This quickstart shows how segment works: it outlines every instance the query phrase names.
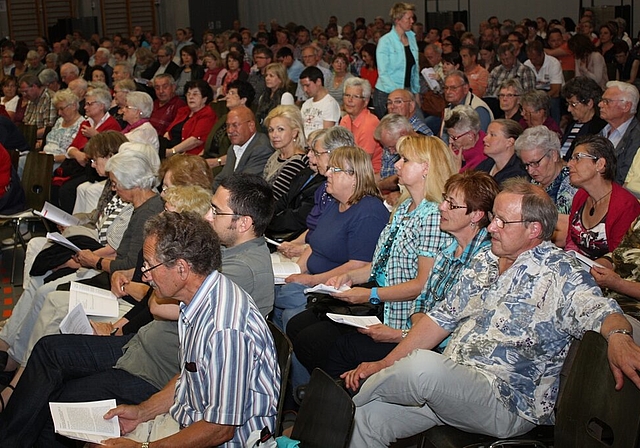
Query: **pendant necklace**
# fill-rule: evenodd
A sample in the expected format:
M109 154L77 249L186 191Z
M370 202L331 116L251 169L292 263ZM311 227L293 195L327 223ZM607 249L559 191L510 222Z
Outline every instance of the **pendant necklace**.
M589 211L589 216L594 216L595 212L595 209L596 205L610 194L611 194L612 190L611 188L611 190L599 199L593 202L593 203Z

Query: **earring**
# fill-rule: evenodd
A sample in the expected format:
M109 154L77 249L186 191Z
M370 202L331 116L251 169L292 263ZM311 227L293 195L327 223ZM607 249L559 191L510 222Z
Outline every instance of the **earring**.
M471 228L475 228L477 225L475 222L471 222L470 224Z

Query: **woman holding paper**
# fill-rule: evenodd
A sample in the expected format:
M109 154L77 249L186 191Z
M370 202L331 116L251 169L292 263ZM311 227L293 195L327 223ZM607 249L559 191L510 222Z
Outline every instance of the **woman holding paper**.
M13 315L0 332L0 370L10 371L26 361L27 345L43 302L48 294L55 291L58 285L72 281L94 277L104 272L108 284L109 273L134 267L141 249L143 228L147 219L163 211L163 202L154 190L157 183L157 169L159 165L159 159L154 149L148 145L128 143L128 150L122 151L108 160L105 166L117 195L124 201L132 204L133 210L130 220L117 246L107 246L93 251L84 249L76 254L67 266L77 269L81 267L86 268L65 276L66 270L57 270L51 274L57 278L45 284L45 275L31 276L30 281L13 311ZM121 313L134 304L122 304Z
M376 242L390 215L383 204L376 186L370 159L362 149L352 146L339 148L331 152L329 163L326 173L327 181L327 192L336 200L327 204L319 219L315 230L308 238L308 246L298 260L301 274L294 274L286 278L287 284L276 289L274 316L273 321L283 329L290 318L304 310L306 303L306 298L303 292L305 288L326 282L330 278L368 264L372 258Z
M401 138L396 146L400 159L395 165L399 179L399 183L405 187L405 193L401 197L390 221L380 235L373 261L357 269L353 269L329 279L328 284L337 287L346 284L350 286L374 281L378 286L372 289L356 287L335 296L350 303L384 303L384 324L368 331L366 339L386 343L397 342L412 325L410 317L415 299L419 296L433 265L434 258L442 246L449 246L452 237L440 230L441 215L438 208L447 179L456 172L453 155L442 141L437 137L407 136ZM287 333L291 339L298 359L310 371L317 366L324 366L332 351L333 341L354 330L319 318L312 311L305 311L292 319L287 328Z

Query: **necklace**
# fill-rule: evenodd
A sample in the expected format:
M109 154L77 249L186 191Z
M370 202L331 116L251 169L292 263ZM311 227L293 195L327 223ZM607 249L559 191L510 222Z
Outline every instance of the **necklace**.
M610 194L611 194L612 190L612 188L609 192L604 195L599 199L593 202L593 203L589 211L589 216L593 216L595 212L595 208L597 204Z

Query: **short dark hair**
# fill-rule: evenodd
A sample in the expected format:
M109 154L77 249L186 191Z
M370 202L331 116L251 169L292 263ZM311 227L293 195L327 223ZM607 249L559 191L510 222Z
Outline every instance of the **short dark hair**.
M293 58L293 52L290 47L283 46L278 50L276 54L276 58L284 58L288 56Z
M151 218L146 222L144 230L144 239L156 236L156 259L169 267L175 266L176 260L181 259L185 260L197 275L207 276L215 270L221 270L221 258L220 241L212 226L199 215L193 212L164 212Z
M88 65L90 60L90 58L89 54L86 50L82 49L77 49L73 54L73 59L83 63L84 65Z
M603 90L595 80L585 76L580 76L570 79L562 88L562 96L567 100L573 96L581 102L586 104L589 100L593 100L593 106L596 107L600 100L603 92Z
M190 89L198 89L203 97L206 97L207 101L206 102L208 105L213 99L213 91L210 85L205 81L201 79L198 79L187 82L184 89L185 93Z
M253 50L252 55L259 54L261 54L270 59L273 59L273 51L268 47L262 44L255 44Z
M486 213L481 220L476 223L482 228L489 226L488 212L492 211L494 199L499 192L499 187L497 182L487 173L476 170L468 170L461 173L457 173L451 176L446 182L444 186L444 192L449 193L454 191L461 193L464 197L464 201L467 207L466 214L476 211L482 211Z
M607 137L596 135L585 135L585 136L577 138L574 145L574 154L576 153L578 146L585 146L588 153L596 157L604 159L606 164L604 170L601 174L604 179L612 181L614 180L616 172L616 160L615 149L611 141ZM594 163L598 161L595 159Z
M234 213L252 218L256 236L263 235L273 215L275 204L273 193L267 182L260 176L252 174L242 173L237 173L226 178L219 185L229 191L229 206Z
M311 81L315 83L319 78L324 86L324 78L323 74L321 70L315 66L311 66L304 69L301 73L299 77L300 80L307 78Z
M242 100L242 98L246 99L245 105L250 108L255 98L255 90L252 85L248 82L237 79L228 84L227 91L232 88L237 89L238 95Z

